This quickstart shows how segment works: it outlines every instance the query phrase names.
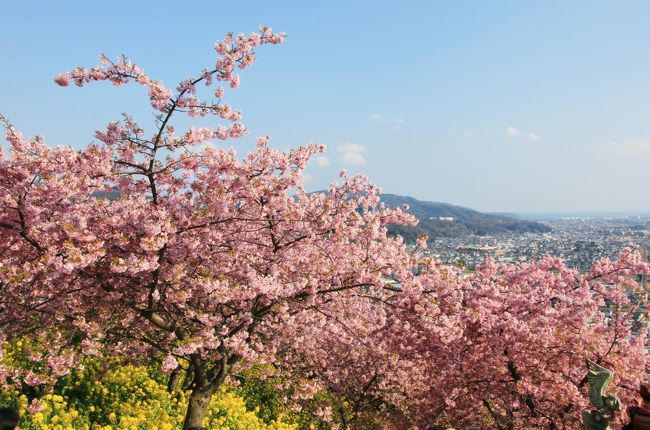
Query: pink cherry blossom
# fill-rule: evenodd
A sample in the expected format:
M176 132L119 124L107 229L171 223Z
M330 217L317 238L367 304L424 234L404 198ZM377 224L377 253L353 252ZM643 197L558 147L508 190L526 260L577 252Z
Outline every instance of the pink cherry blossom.
M179 365L177 361L173 356L169 355L163 360L162 364L161 369L164 373L168 373L176 369Z
M58 85L63 86L68 86L69 84L70 76L66 73L61 73L54 78L54 80Z

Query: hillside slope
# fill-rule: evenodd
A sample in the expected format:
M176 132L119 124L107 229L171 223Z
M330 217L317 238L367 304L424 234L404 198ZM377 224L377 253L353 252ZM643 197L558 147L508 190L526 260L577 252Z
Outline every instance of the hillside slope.
M381 199L388 207L400 207L406 204L410 207L409 212L418 218L420 222L416 227L391 226L389 230L390 234L400 234L409 242L413 242L418 235L426 234L430 237L457 237L471 234L482 235L488 235L502 233L524 233L528 232L539 233L552 231L549 227L537 222L513 218L508 216L482 213L475 210L444 203L421 201L411 197L392 194L382 194Z

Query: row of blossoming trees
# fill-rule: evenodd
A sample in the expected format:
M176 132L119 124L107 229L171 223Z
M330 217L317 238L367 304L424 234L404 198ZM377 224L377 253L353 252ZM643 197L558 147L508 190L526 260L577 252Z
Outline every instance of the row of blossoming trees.
M239 86L237 71L253 63L257 46L283 42L284 36L262 26L258 34L228 36L215 46L218 56L215 65L169 89L123 57L114 62L103 56L99 67L79 68L54 78L60 86L106 80L117 86L133 83L146 87L157 119L147 132L128 115L96 134L97 143L80 150L46 146L39 137L27 140L5 120L9 148L0 154L0 340L8 344L24 336L46 338L47 350L31 356L39 371L0 365L2 383L8 385L48 387L89 356L120 358L124 364L154 359L169 373L171 390L182 377L190 394L184 428L202 425L212 397L235 374L260 364L282 378L297 407L314 407L314 399L325 391L335 402L317 412L324 422L344 428L383 428L475 423L498 429L578 429L581 411L586 405L586 357L615 370L619 395L629 402L647 366L645 332L630 317L640 306L628 300L628 291L637 287L632 275L649 269L636 253L627 252L616 261L596 261L590 273L577 273L551 257L535 264L501 265L489 261L469 278L418 253L408 253L401 238L386 236L386 224L415 222L406 212L381 206L378 189L361 176L340 178L327 192L310 194L301 189L302 173L311 156L325 149L313 144L282 153L268 147L268 137L257 138L257 149L243 157L209 142L244 136L241 113L223 102L224 88L213 89L208 100L198 95L213 85ZM174 121L182 112L194 117L215 116L224 126L175 130ZM601 310L606 304L612 312L607 318Z

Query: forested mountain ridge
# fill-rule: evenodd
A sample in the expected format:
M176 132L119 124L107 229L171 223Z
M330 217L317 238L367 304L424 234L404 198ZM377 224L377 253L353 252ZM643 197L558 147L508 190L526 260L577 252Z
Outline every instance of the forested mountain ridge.
M411 197L392 194L381 194L381 201L390 207L401 207L405 204L409 206L408 212L418 218L419 222L417 226L411 227L392 225L388 231L392 234L401 234L407 242L413 242L418 235L426 234L430 237L454 237L472 234L485 235L511 232L516 233L523 233L527 232L540 233L551 231L550 227L537 222L514 218L508 216L484 213L471 209L445 203L422 201Z

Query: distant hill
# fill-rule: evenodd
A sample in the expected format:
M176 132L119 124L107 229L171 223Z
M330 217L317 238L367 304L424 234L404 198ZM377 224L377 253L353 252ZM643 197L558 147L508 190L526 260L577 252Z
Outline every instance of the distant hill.
M413 242L419 234L427 234L430 238L437 237L457 237L471 234L484 235L503 233L523 233L528 232L541 233L551 231L550 227L540 223L498 214L487 214L463 207L442 203L423 201L410 197L391 194L381 194L381 200L389 207L400 207L406 204L411 208L407 211L419 219L419 224L414 227L408 227L396 225L389 226L389 233L402 235L407 242Z

